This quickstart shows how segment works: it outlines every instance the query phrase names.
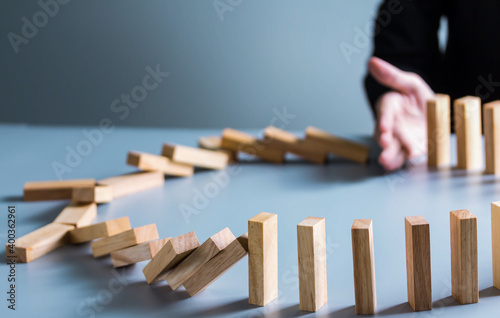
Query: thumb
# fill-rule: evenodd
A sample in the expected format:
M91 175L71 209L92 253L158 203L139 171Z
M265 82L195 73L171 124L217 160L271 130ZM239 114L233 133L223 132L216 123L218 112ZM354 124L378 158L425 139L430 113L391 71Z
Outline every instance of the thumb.
M381 84L390 88L398 91L402 93L409 94L414 91L414 90L418 84L415 77L412 73L406 72L403 71L389 63L381 59L376 57L372 57L369 61L368 66L369 71L372 76Z

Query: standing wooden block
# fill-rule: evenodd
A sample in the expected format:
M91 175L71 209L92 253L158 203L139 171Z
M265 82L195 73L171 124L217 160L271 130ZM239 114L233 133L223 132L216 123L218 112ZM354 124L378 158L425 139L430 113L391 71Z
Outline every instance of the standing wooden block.
M484 105L483 113L484 119L484 129L485 151L485 172L488 174L500 174L500 101L493 101L495 102L488 103Z
M263 212L248 220L248 226L249 274L249 303L258 306L264 306L273 300L278 297L278 246L277 223L277 215L265 212Z
M278 163L282 163L284 160L285 152L268 146L263 142L258 140L254 137L250 135L230 128L223 129L222 136L221 147L225 149L229 149L236 152L241 152L249 154L260 158L267 161Z
M195 250L173 269L165 275L165 279L173 290L175 290L181 286L188 279L204 266L207 262L236 239L232 233L228 228L226 228L212 236L199 247Z
M166 274L176 266L191 253L200 246L199 242L194 232L190 232L185 234L175 237L168 241L144 268L143 273L148 284L164 279Z
M436 94L435 98L427 101L427 135L428 143L427 141L428 149L427 153L428 159L428 165L437 167L450 165L451 150L450 145L451 122L450 113L450 96L443 94Z
M133 246L115 251L111 252L110 255L113 263L113 267L117 268L137 263L143 261L152 259L158 252L171 238L167 238L149 242L143 243Z
M365 163L369 160L370 147L366 145L338 137L314 127L306 127L306 140L315 142L321 145L322 148L335 155L359 163Z
M27 201L52 200L58 200L71 199L73 189L83 187L90 187L95 185L95 179L79 179L77 180L46 181L36 182L29 182L25 183L24 188L24 200Z
M200 270L199 270L184 282L184 287L191 297L204 290L244 257L247 253L241 244L239 239L235 239L231 243L215 256L202 266Z
M138 173L134 173L122 175L105 179L98 181L99 185L106 185L112 187L113 191L113 198L121 197L122 196L135 193L152 188L162 186L164 183L164 177L163 173L159 172L140 172Z
M406 250L407 276L408 301L414 311L424 311L432 309L432 296L431 275L430 230L429 224L423 216L411 216L405 218Z
M297 237L298 257L300 302L299 309L303 311L308 311L315 312L327 303L327 279L325 222L325 218L308 217L297 225Z
M60 247L68 242L68 232L74 228L74 226L60 223L51 223L17 239L16 240L14 246L10 246L6 243L6 255L8 259L16 259L17 262L27 263L44 255Z
M266 146L297 155L309 161L321 164L326 163L327 154L328 150L322 145L316 142L311 142L311 140L304 139L300 139L293 134L277 128L270 126L264 130L264 135L265 137L264 142Z
M61 223L65 224L72 225L78 228L84 226L90 225L97 215L97 207L95 203L85 204L76 204L72 203L65 208L63 210L54 221L54 223Z
M91 247L95 258L110 254L111 252L135 245L155 240L159 238L156 226L155 224L151 224L135 228L134 228L118 234L100 239L91 243Z
M73 190L72 197L72 201L78 203L93 203L91 202L100 203L104 203L111 202L113 198L113 191L112 187L103 185L95 185L97 186L77 188Z
M477 217L465 209L450 212L451 251L452 296L461 304L477 303L479 297L478 274Z
M173 162L173 161L163 156L156 155L145 153L133 152L129 152L127 158L127 164L138 167L140 169L146 171L155 171L160 172L166 175L184 177L193 175L194 171L194 167L191 165Z
M455 100L454 104L455 120L455 129L457 145L457 166L459 169L474 170L480 169L482 165L482 147L481 124L481 101L479 97L468 96Z
M210 150L215 151L222 152L227 154L229 158L229 163L234 163L238 161L238 153L235 151L227 149L223 149L222 146L222 138L219 136L207 136L203 137L198 138L198 147L202 149Z
M176 162L181 163L192 165L198 167L209 169L214 169L219 170L223 169L228 165L229 157L226 153L216 152L208 150L178 145L164 144L162 151L162 155Z
M492 235L492 245L493 275L493 285L498 289L500 289L500 201L491 203L491 213Z
M351 231L352 239L353 261L355 292L355 314L374 314L376 306L376 292L375 269L374 255L373 238L373 231L372 220L367 219L361 220L359 219L354 221Z
M126 231L131 229L131 225L128 217L123 217L121 218L115 219L82 227L70 231L69 235L71 244L82 243L105 237L112 236Z

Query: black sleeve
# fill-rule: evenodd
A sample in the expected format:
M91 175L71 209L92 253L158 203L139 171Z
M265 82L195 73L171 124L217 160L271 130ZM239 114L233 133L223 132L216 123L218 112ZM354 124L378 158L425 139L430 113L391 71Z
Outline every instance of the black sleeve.
M441 63L441 55L439 51L438 31L441 17L444 10L444 0L384 0L379 8L374 30L374 50L373 55L389 62L402 70L414 72L420 75L432 88ZM378 83L371 75L367 74L364 81L366 94L375 115L374 106L378 98L390 89Z

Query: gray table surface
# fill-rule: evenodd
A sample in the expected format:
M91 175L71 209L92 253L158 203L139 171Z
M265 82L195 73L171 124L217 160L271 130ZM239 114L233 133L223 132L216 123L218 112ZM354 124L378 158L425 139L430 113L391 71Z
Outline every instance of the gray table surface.
M395 317L499 317L500 291L492 287L490 202L500 200L500 184L491 176L448 169L433 172L424 165L416 165L393 174L385 174L375 163L360 165L333 158L324 166L297 161L279 165L256 162L245 162L226 171L199 171L194 177L166 179L165 186L120 198L98 207L98 222L128 215L133 226L156 223L161 237L174 236L194 230L201 242L222 228L229 227L236 236L246 232L247 220L262 211L278 213L279 226L279 298L264 308L247 304L248 291L247 258L240 262L202 293L191 298L182 287L174 292L165 282L148 287L141 272L146 262L114 271L109 258L93 259L89 245L65 246L28 264L18 264L16 268L17 288L17 308L15 312L7 309L8 269L4 262L0 267L0 289L3 295L0 307L0 316L87 317L122 317L137 316L180 317L286 317L308 315L339 317L354 316L354 298L350 228L355 218L373 218L378 306L376 315ZM51 222L68 202L56 201L22 203L22 188L25 181L57 179L52 166L54 162L66 164L67 147L75 149L92 127L41 127L0 125L0 165L2 181L0 188L2 216L0 230L1 243L5 244L7 227L7 206L14 205L17 210L17 234L23 235ZM110 133L103 133L103 140L95 145L63 178L68 179L93 177L98 179L136 170L124 163L129 149L159 154L163 141L195 146L199 135L220 134L220 130L129 129L118 128ZM298 311L298 295L296 225L307 216L325 217L327 228L328 304L314 315ZM449 211L467 208L478 217L480 302L476 304L461 306L450 297L450 260ZM434 311L413 313L407 303L404 231L404 216L424 215L431 225L432 274ZM180 211L189 206L196 212L187 218ZM199 192L210 195L204 200L199 198Z

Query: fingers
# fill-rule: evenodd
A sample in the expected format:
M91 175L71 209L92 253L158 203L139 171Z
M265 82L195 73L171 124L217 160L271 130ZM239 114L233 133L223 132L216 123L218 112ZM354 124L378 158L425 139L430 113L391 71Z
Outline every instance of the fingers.
M379 157L378 161L383 167L385 169L389 171L393 171L399 168L404 164L406 159L404 151L401 144L398 139L393 139L391 143L385 148L384 148Z
M376 107L377 111L377 130L376 139L382 148L386 147L392 142L393 136L394 124L397 110L398 106L397 102L399 98L399 94L394 92L384 94L377 103Z
M377 57L373 57L369 59L368 68L371 75L381 84L390 88L409 95L415 93L419 88L423 88L427 85L420 77L413 73L406 72L401 70L389 63Z

